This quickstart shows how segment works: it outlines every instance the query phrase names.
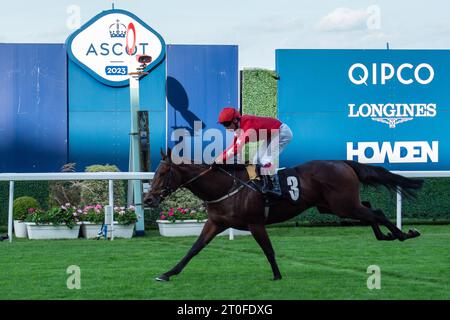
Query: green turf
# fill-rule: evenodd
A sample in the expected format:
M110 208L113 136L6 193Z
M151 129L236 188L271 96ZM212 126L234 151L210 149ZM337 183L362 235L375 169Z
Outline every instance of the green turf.
M151 231L146 237L111 241L81 240L16 240L11 244L0 241L0 299L232 299L450 299L450 226L420 226L421 237L403 242L377 242L369 227L268 228L283 277L282 281L273 281L269 264L254 240L250 236L238 237L231 241L226 237L217 238L188 265L182 273L166 283L154 282L154 277L171 267L188 251L196 237L170 238L160 237L156 231ZM366 284L368 276L366 268L370 265L378 265L381 269L381 290L369 290ZM68 290L66 284L68 276L66 270L69 265L78 265L81 269L81 289Z

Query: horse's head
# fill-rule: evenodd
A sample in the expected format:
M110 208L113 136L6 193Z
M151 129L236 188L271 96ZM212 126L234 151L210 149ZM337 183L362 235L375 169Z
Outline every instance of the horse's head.
M150 190L144 197L144 203L151 207L157 207L160 203L163 200L171 194L180 186L181 182L181 178L176 167L177 167L171 160L171 151L169 148L167 156L161 148L162 159L155 173L154 177L152 181Z

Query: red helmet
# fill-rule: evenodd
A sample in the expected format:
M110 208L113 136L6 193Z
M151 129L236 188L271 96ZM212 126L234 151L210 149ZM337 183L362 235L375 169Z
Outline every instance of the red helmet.
M242 117L241 116L240 112L236 109L231 107L226 107L222 109L219 115L218 122L221 123L231 121L234 119Z

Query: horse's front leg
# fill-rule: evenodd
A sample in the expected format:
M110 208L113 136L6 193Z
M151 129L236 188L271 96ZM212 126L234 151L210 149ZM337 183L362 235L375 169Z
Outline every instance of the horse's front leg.
M265 227L265 226L261 224L255 225L249 225L248 227L253 236L264 252L271 266L274 276L274 280L280 280L282 277L275 259L275 253Z
M169 271L155 278L160 281L169 281L171 276L179 274L192 258L197 254L218 234L227 228L217 225L209 219L208 219L205 224L200 235L192 247L179 263Z

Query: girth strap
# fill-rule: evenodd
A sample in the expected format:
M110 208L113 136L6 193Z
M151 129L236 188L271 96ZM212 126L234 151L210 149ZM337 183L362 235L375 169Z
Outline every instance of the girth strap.
M242 190L245 186L244 185L240 185L238 188L231 192L230 192L218 199L209 201L206 201L207 204L216 203L217 203L226 199L236 194Z

